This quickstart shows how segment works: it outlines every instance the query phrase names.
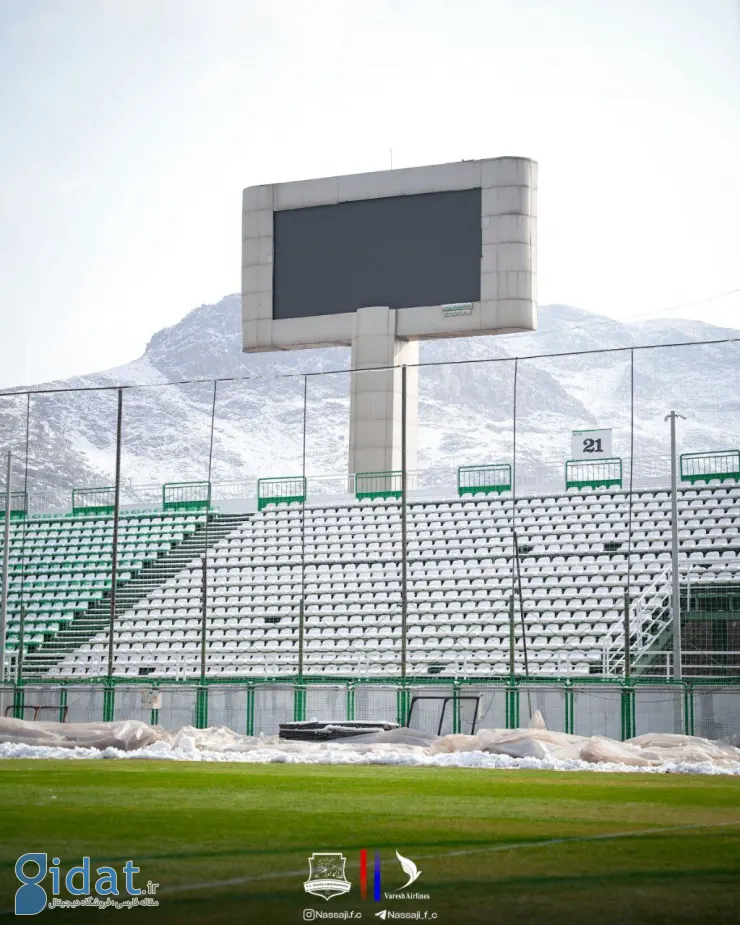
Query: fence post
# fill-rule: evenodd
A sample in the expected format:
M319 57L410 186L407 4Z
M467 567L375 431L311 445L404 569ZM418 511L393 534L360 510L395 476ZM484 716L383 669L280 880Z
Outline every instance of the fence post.
M626 680L629 681L631 673L631 639L630 616L630 596L628 591L625 590L623 606L624 632L624 675Z
M408 502L407 493L408 487L407 466L407 369L405 363L401 368L401 513L401 650L400 654L401 662L401 676L405 686L407 672L408 574L407 525L407 514ZM407 720L404 713L404 727Z
M150 725L154 726L158 725L159 719L159 708L152 706L150 714ZM158 696L161 692L158 686L155 684L151 689L153 693L155 690Z
M694 695L692 683L684 683L684 724L685 734L692 736L695 734L694 718Z
M67 681L61 681L60 698L60 709L59 722L65 722L67 710Z
M253 682L248 682L246 692L246 735L250 736L254 736L255 691L255 686Z
M118 552L120 517L121 458L123 413L123 389L119 387L117 404L116 446L113 531L111 553L111 582L108 639L107 674L106 692L109 688L113 675L114 647L114 637L117 600L118 565Z
M566 734L573 734L574 728L574 692L572 683L568 678L564 683L564 693L565 730Z
M509 600L509 674L511 683L514 682L516 672L515 659L515 622L514 599L514 594L512 593Z
M306 688L304 684L300 683L294 683L294 713L293 720L296 722L303 722L306 718Z
M25 646L25 630L26 608L25 604L21 604L20 610L19 643L17 652L16 675L18 682L22 681L23 675L23 665Z
M460 681L456 678L453 683L453 730L452 728L453 733L460 733L461 729L460 702Z
M635 696L635 690L633 686L626 684L622 687L621 694L621 737L622 741L629 739L634 737L636 725L635 708L636 701Z
M112 677L109 676L104 679L103 705L103 722L112 722L114 717L115 705L115 684Z
M18 678L14 686L13 713L14 718L19 719L24 719L24 711L25 693L23 683L23 678Z
M407 727L408 721L408 717L410 698L410 692L404 682L402 685L397 688L397 716L396 721L399 726Z
M505 692L506 702L506 728L511 729L518 728L519 722L519 689L515 681L511 680L507 683Z
M351 680L347 685L346 700L346 717L348 721L354 721L355 717L355 689L354 684Z
M196 694L196 728L200 729L207 728L208 724L208 686L207 682L202 682L198 684Z

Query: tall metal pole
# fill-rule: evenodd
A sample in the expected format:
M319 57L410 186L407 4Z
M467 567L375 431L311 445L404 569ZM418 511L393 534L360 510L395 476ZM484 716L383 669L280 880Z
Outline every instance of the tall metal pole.
M510 680L513 682L516 673L515 656L515 611L514 594L512 593L509 600L509 672Z
M298 681L302 683L304 672L305 624L305 527L306 501L306 463L307 441L307 391L308 377L304 375L303 415L302 430L302 482L301 489L303 497L301 508L301 548L299 621L298 632Z
M630 594L626 590L624 595L623 610L624 636L624 676L627 681L630 679L631 671L631 648L630 625Z
M12 455L10 450L7 454L7 465L5 486L6 490L3 549L2 586L0 604L0 683L5 681L6 639L8 616L9 553L10 545L10 524L12 481L11 469Z
M25 559L28 522L28 486L29 464L31 392L27 396L25 440L25 453L23 495L23 520L21 534L21 580L19 605L20 609L20 640L17 664L17 684L21 683L22 679L24 650L24 639L25 619L27 611L24 598L25 586Z
M25 628L26 608L25 604L21 604L20 611L19 643L16 667L16 684L21 685L23 674L23 662L25 643Z
M628 538L626 584L625 595L631 599L633 545L633 503L634 497L633 492L634 462L634 350L630 350L630 455L628 501Z
M625 680L629 681L631 673L631 638L630 615L632 584L633 510L634 443L634 350L630 350L630 455L628 505L628 544L626 582L623 605L624 633L624 674Z
M118 539L120 512L120 485L122 420L123 400L123 389L119 387L118 393L116 443L115 482L113 531L112 544L111 589L110 603L107 674L110 680L113 672L114 631L117 593L117 573Z
M207 491L208 503L204 533L204 543L202 561L201 626L200 677L202 682L205 678L207 667L207 624L208 602L208 559L211 489L212 464L214 437L216 400L218 380L214 380L213 384L212 405L207 476Z
M672 615L673 645L672 649L673 661L673 676L674 680L680 680L682 676L680 601L678 526L677 484L676 424L676 418L686 419L675 411L671 411L664 419L670 421L671 482L672 516L672 601L671 605Z
M401 367L401 500L401 679L405 681L407 673L407 510L407 391L406 366Z

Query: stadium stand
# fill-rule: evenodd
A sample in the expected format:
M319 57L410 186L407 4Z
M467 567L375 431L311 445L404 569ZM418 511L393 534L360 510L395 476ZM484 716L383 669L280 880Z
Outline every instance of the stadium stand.
M11 531L7 645L10 653L17 652L20 642L22 606L26 613L23 630L27 670L46 671L62 658L66 650L73 650L109 622L112 562L113 520L111 516L87 515L33 518L12 522ZM118 612L162 582L167 575L177 572L200 551L205 540L206 513L164 513L145 511L122 513L119 522L117 578ZM208 539L215 541L227 530L233 529L233 518L220 523L216 515L212 515Z
M670 569L670 491L635 491L630 508L626 491L602 488L517 498L514 541L511 494L467 495L454 500L411 501L407 507L408 605L408 664L410 675L506 676L509 671L509 608L513 592L518 636L525 621L530 675L619 674L623 669L624 598L629 574L631 636L635 666L648 665L667 640ZM256 513L224 522L208 556L207 643L209 676L274 676L296 673L301 595L305 594L304 676L397 676L400 668L401 600L401 517L399 499L391 497L331 506L307 503L304 514L300 503L269 504ZM202 558L196 556L121 612L115 635L114 671L117 676L196 677L199 672L202 618ZM704 589L725 592L728 610L740 610L740 485L720 484L679 489L681 567L696 602ZM102 628L46 669L56 676L100 676L107 656L107 628ZM140 530L128 530L127 568L133 568L134 554L150 549ZM522 648L518 642L515 668L524 671ZM166 518L159 514L150 524L162 528Z

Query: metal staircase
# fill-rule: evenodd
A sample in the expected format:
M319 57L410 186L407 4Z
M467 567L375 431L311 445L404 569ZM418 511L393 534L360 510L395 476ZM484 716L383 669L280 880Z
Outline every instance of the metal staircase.
M206 549L211 549L222 539L254 516L253 514L224 514L210 513L206 522L184 540L137 572L131 579L117 585L115 615L120 616L169 579L201 557ZM23 662L23 678L36 677L50 673L67 654L91 639L109 626L111 608L111 594L108 590L94 606L76 616L66 627L34 648L29 647Z
M670 562L655 579L631 605L629 615L630 647L630 668L632 674L639 675L644 673L658 653L663 650L666 640L670 640L672 635L671 586L671 567ZM602 660L602 671L605 676L623 676L625 672L625 644L623 623L617 623L608 632L603 639Z

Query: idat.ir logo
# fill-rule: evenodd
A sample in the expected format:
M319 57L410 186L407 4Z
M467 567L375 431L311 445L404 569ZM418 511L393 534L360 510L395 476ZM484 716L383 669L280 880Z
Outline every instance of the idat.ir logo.
M18 859L15 865L15 874L21 885L15 894L15 915L35 915L41 913L47 906L51 908L85 906L128 908L141 905L159 905L152 897L159 885L148 881L145 891L134 885L134 874L141 873L131 860L126 861L121 870L122 886L128 899L119 902L115 897L120 897L119 872L112 866L100 866L95 869L96 878L91 890L91 864L89 856L83 857L80 865L71 867L63 877L59 866L60 858L53 857L49 866L47 853L26 853ZM58 899L63 886L73 899ZM54 898L50 901L47 892L48 885ZM51 884L41 885L48 875Z

